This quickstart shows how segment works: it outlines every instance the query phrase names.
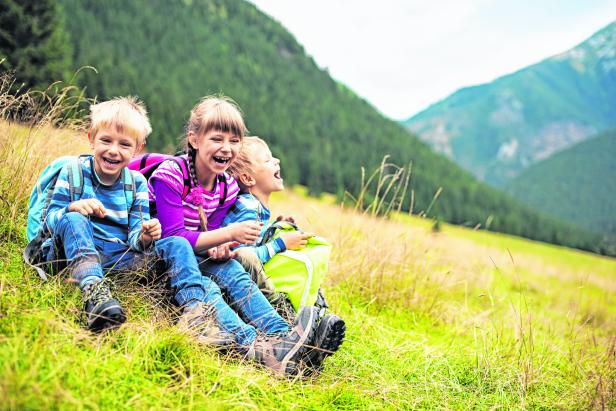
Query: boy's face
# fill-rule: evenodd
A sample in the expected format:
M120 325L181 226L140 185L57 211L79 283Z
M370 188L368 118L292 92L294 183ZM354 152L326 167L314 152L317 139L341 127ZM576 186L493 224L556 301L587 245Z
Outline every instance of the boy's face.
M95 136L88 135L93 151L95 171L100 180L103 184L110 185L114 183L119 177L124 167L126 167L134 155L143 147L142 143L137 144L137 139L131 136L127 136L119 133L113 128L104 128L98 130Z
M280 173L280 159L273 157L269 148L260 145L255 149L253 159L251 160L253 172L252 175L255 185L250 189L266 194L270 194L277 191L282 191L284 188L283 180Z

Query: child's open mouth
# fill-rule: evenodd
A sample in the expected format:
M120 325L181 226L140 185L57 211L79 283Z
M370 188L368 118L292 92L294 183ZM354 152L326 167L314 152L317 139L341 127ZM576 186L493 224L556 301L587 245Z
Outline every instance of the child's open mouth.
M278 170L274 173L274 177L277 179L282 179L281 177L280 170Z
M120 160L112 160L107 158L103 158L103 162L108 166L113 167L119 164L120 164Z
M219 163L220 164L228 164L231 159L231 157L214 156L213 158L215 162Z

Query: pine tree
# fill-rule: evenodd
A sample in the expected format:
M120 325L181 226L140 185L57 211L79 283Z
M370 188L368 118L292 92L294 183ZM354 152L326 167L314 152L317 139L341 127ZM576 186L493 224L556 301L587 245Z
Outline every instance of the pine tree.
M53 0L0 0L0 60L4 60L1 69L14 71L18 86L22 83L28 88L44 89L54 81L66 79L70 67L71 55L71 49L64 26L63 16L57 2Z

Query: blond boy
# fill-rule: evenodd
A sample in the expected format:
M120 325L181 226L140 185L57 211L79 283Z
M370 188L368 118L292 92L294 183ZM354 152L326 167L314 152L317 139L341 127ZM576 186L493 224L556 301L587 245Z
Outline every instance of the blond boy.
M147 183L141 174L132 172L126 167L134 155L142 148L151 128L145 108L139 101L131 97L122 97L91 106L91 125L88 135L93 155L80 157L79 166L83 175L83 190L77 197L70 191L71 165L65 166L60 173L54 188L45 223L52 236L43 244L42 253L46 262L55 263L57 269L68 267L72 279L83 292L84 308L89 328L94 331L117 327L127 319L120 302L112 296L105 276L112 270L132 270L143 267L152 268L161 261L169 275L176 302L186 309L187 316L185 320L200 336L210 338L207 342L223 345L233 342L232 337L218 332L212 320L204 312L204 302L213 288L206 290L190 244L184 238L172 237L161 239L161 226L157 219L150 219Z
M259 245L269 225L270 216L269 203L271 194L284 189L280 168L280 160L273 156L267 144L258 137L245 137L241 151L229 168L229 172L238 182L242 192L224 220L223 225L253 220L263 223L262 230L257 243ZM305 247L308 240L313 234L294 231L284 233L270 242L257 246L242 246L235 250L235 256L253 277L253 279L272 304L278 305L283 296L275 292L274 286L264 271L263 265L278 253L289 250L299 250ZM342 342L345 334L345 322L339 317L328 313L321 320L317 329L315 340L315 348L307 356L305 360L310 367L320 370L324 358L337 350ZM279 216L277 220L283 219L293 222L293 218Z

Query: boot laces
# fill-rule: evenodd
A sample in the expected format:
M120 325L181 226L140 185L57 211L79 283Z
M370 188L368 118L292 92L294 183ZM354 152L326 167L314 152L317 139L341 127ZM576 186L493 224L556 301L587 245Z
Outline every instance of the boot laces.
M104 280L91 285L86 292L86 301L90 301L95 306L102 303L107 301L113 298L110 291L109 285Z
M209 327L213 325L213 320L215 312L213 307L208 304L200 303L195 313L188 320L189 327L193 329L198 330Z

